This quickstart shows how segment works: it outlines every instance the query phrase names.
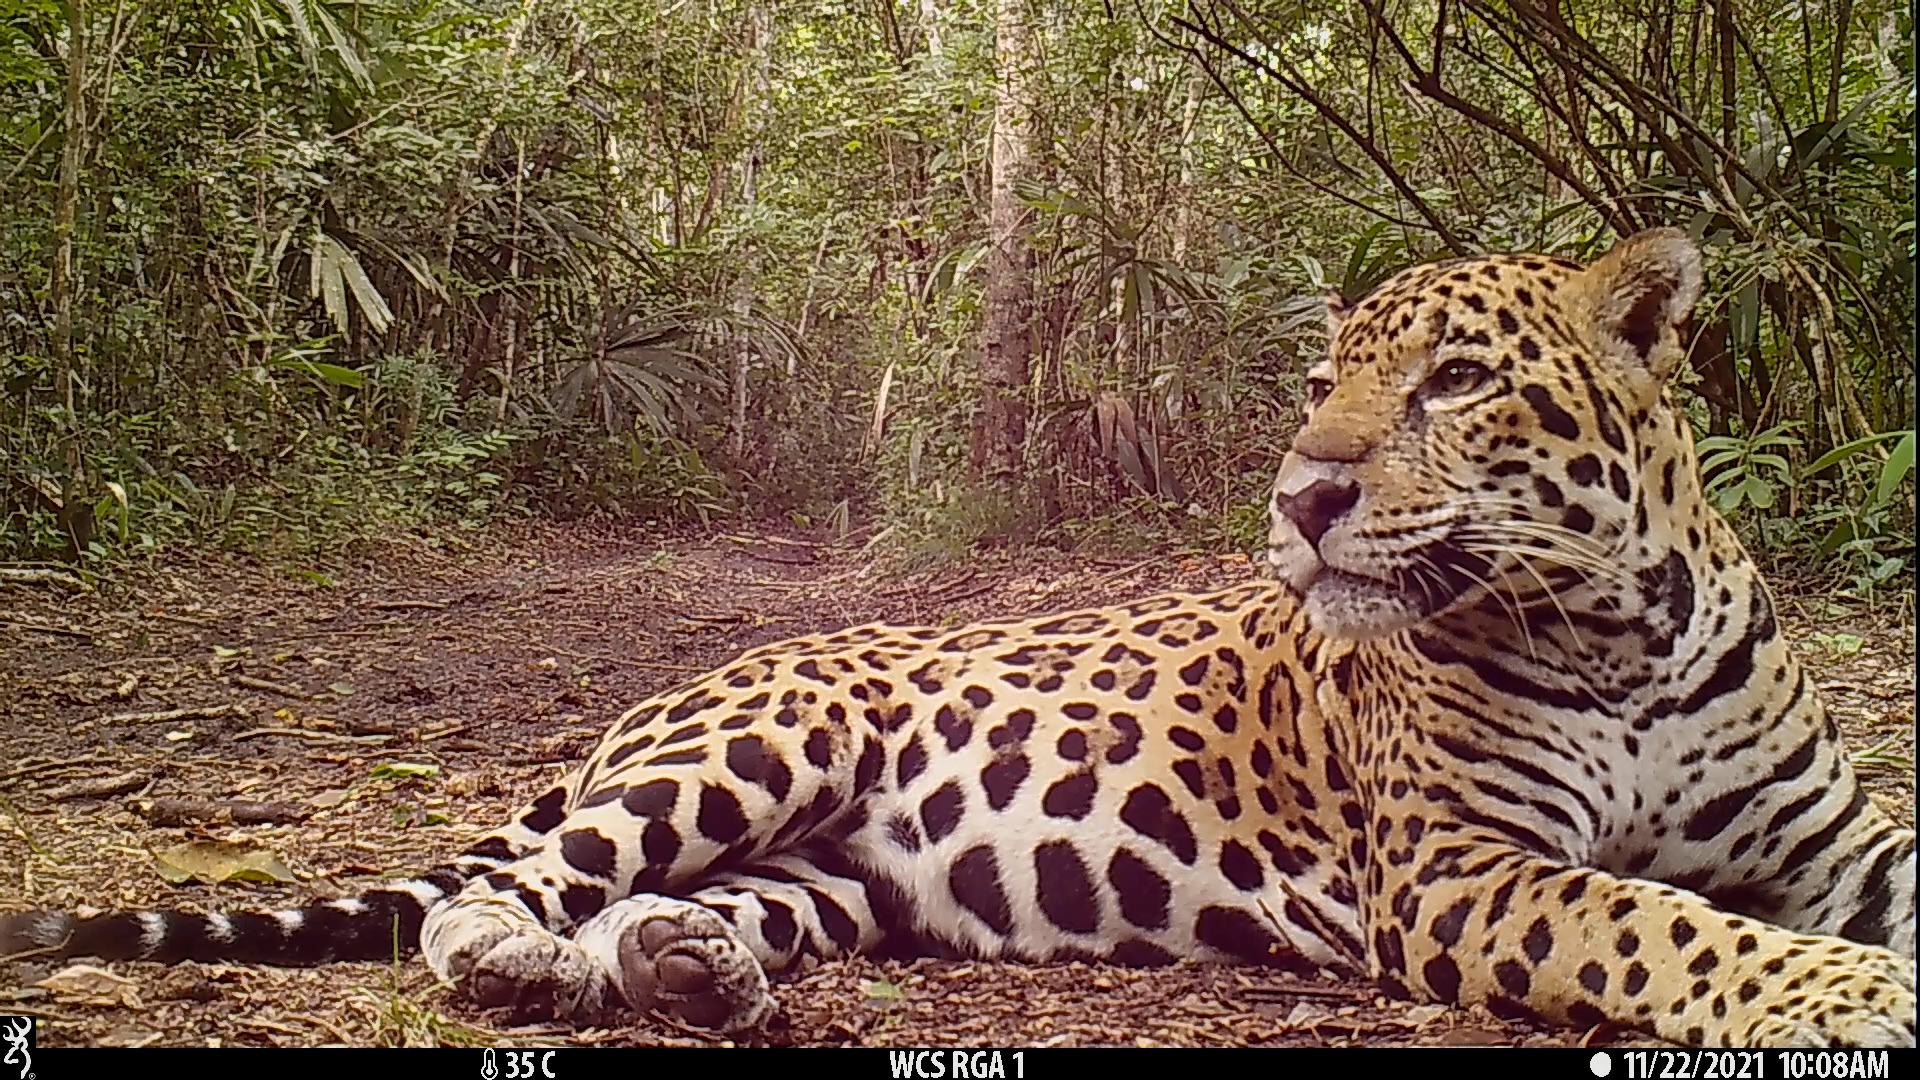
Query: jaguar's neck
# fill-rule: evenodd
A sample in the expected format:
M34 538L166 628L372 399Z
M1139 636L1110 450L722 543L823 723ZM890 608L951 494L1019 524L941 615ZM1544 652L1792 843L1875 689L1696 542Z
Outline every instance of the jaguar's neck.
M1649 706L1672 686L1687 681L1712 642L1743 639L1769 643L1778 635L1772 607L1760 574L1725 524L1710 516L1701 520L1697 547L1684 537L1654 545L1649 558L1610 557L1606 565L1554 566L1541 559L1518 581L1510 570L1496 593L1407 634L1408 644L1431 658L1470 654L1525 681L1524 696L1536 702L1538 689L1552 691L1547 697L1624 715Z
M1411 646L1426 653L1469 652L1523 680L1530 701L1535 687L1549 691L1548 697L1622 716L1662 709L1675 688L1707 676L1699 667L1718 642L1737 642L1750 663L1755 648L1775 642L1779 633L1762 576L1729 525L1705 499L1687 420L1675 410L1663 407L1636 425L1627 449L1640 463L1634 484L1586 492L1591 499L1609 499L1617 489L1627 496L1597 518L1606 524L1589 536L1567 536L1551 550L1521 558L1519 566L1488 574L1494 588L1469 607L1451 612L1409 635Z

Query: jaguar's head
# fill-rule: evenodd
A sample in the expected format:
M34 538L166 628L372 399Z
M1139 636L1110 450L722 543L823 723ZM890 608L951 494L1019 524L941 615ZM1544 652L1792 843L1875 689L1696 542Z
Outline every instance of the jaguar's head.
M1356 639L1390 634L1498 592L1496 603L1622 570L1619 560L1648 549L1649 515L1672 517L1674 472L1681 469L1688 494L1695 493L1690 429L1665 398L1665 383L1686 354L1678 330L1701 292L1701 253L1683 232L1662 228L1634 235L1588 267L1543 255L1494 255L1425 265L1402 272L1359 302L1328 296L1330 342L1326 358L1310 371L1306 419L1280 469L1270 502L1269 562L1326 632Z

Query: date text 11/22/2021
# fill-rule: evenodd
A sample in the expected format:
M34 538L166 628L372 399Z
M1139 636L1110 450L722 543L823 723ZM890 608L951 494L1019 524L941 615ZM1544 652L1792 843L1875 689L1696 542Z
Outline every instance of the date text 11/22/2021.
M1887 1080L1889 1073L1889 1052L1884 1050L1785 1050L1763 1051L1721 1050L1638 1050L1617 1052L1624 1067L1617 1080L1854 1080ZM1597 1060L1603 1055L1595 1055L1592 1072L1602 1078L1612 1071Z

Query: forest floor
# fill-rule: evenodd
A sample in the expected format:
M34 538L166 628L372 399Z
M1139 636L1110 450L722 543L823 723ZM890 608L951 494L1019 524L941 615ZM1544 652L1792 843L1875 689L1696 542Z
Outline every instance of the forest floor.
M0 907L256 908L348 894L389 872L433 865L496 824L586 751L624 707L755 644L875 619L941 623L1118 601L1155 590L1230 585L1252 573L1246 559L1197 554L1103 560L1048 551L1001 552L926 574L880 575L852 549L788 535L671 534L578 525L515 528L460 549L397 543L328 573L264 569L215 558L178 559L94 593L0 585ZM1388 1002L1363 985L1306 981L1260 970L1189 966L1147 971L1100 967L860 960L827 964L775 986L784 1015L758 1042L813 1045L1556 1045L1615 1040L1615 1033L1541 1030L1469 1010ZM502 1029L437 985L418 959L300 971L217 965L61 965L31 958L0 965L0 1011L39 1015L41 1045L703 1044L720 1040L649 1018L612 1030ZM1905 819L1913 818L1914 628L1904 618L1783 592L1782 617L1856 750L1891 740L1888 763L1863 771L1873 796ZM178 800L267 802L280 823L162 825ZM212 886L188 877L228 877L247 859L243 879Z

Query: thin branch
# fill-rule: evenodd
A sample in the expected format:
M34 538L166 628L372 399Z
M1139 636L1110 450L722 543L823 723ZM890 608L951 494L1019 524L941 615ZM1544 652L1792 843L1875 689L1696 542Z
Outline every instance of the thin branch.
M1331 199L1397 226L1410 229L1426 229L1424 224L1405 219L1347 195L1308 175L1291 161L1264 124L1254 117L1236 91L1226 83L1223 77L1198 48L1165 36L1149 21L1143 19L1149 30L1162 44L1186 54L1222 93L1242 118L1267 147L1276 163L1291 176ZM1137 11L1139 0L1135 0Z
M1192 21L1176 16L1170 21L1272 78L1313 107L1327 122L1334 125L1368 156L1389 182L1415 209L1431 229L1454 254L1463 255L1469 253L1469 248L1387 158L1379 146L1359 132L1347 117L1334 108L1311 87L1291 73L1281 71L1235 45L1222 34L1202 21ZM1249 22L1236 9L1234 17L1243 23Z
M1412 83L1422 94L1477 124L1489 128L1526 152L1597 211L1622 236L1632 231L1630 219L1623 218L1617 204L1595 192L1566 162L1510 122L1448 91L1440 82L1437 69L1423 70L1415 56L1375 0L1362 0L1362 7L1387 39L1414 77Z
M1685 109L1661 94L1638 85L1586 38L1558 18L1534 6L1531 0L1511 0L1511 8L1522 17L1515 26L1554 56L1557 64L1570 71L1581 69L1554 44L1565 43L1591 70L1605 75L1621 93L1615 98L1643 120L1676 167L1690 166L1695 179L1714 192L1721 212L1747 237L1757 237L1761 232L1734 195L1729 177L1706 161L1697 161L1666 132L1662 116L1730 165L1730 175L1743 179L1808 237L1822 237L1824 232L1768 181L1749 170L1740 156L1721 144ZM1883 308L1844 261L1827 258L1824 265L1851 287L1856 303L1867 310L1875 320L1888 321ZM1486 0L1462 0L1473 5L1488 19ZM1535 26L1544 27L1554 42L1531 29Z
M1638 198L1622 188L1612 165L1594 144L1583 121L1575 115L1575 109L1583 105L1609 123L1621 143L1628 142L1628 135L1609 114L1598 108L1573 73L1561 71L1569 100L1564 101L1547 91L1548 78L1522 46L1507 36L1505 27L1487 22L1487 28L1512 54L1525 73L1525 77L1507 70L1473 48L1463 33L1457 49L1483 67L1498 74L1523 92L1529 93L1540 106L1558 118L1574 140L1609 199L1617 206L1627 230L1622 233L1619 222L1611 224L1622 236L1641 227L1630 207Z
M1763 91L1773 109L1775 120L1782 135L1792 132L1792 123L1787 110L1780 97L1769 73L1749 35L1737 20L1733 26L1738 44L1747 57L1749 64L1761 85Z

